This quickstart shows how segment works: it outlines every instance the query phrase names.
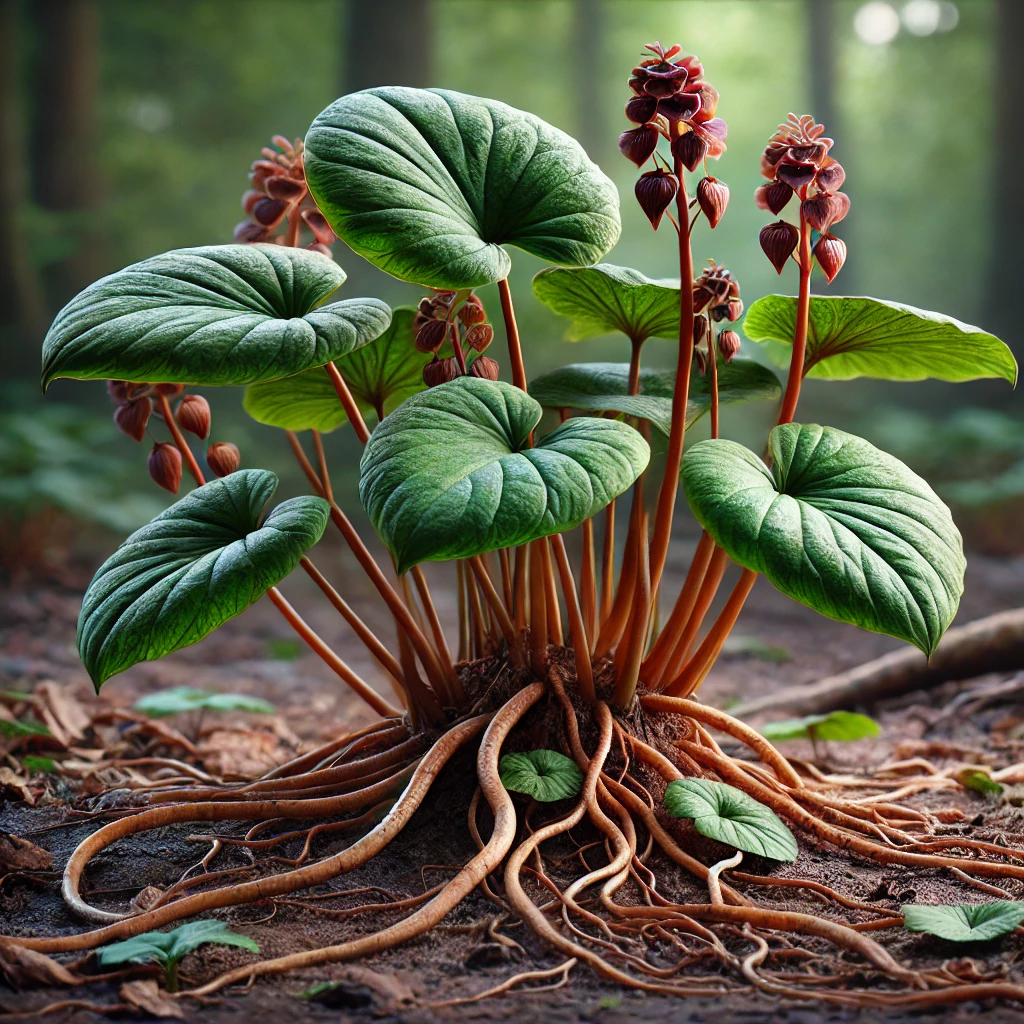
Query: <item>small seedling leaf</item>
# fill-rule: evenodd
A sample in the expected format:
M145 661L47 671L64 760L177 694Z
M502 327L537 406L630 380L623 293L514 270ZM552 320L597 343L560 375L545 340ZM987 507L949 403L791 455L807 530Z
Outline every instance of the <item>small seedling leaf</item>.
M245 694L212 692L182 686L144 696L135 702L132 709L157 717L202 710L229 711L240 711L256 713L271 714L275 709L271 703L262 699Z
M716 781L695 778L675 780L666 787L664 802L667 812L674 817L693 819L695 829L703 835L743 851L786 862L795 861L798 855L797 843L789 829L773 811L735 787Z
M573 760L556 751L541 749L527 752L508 754L501 758L499 768L501 781L507 790L524 793L541 802L548 802L575 797L581 790L584 779L583 774Z
M28 755L21 758L21 767L30 772L55 773L59 771L59 766L55 759L38 756Z
M924 905L905 905L901 908L904 916L904 926L907 931L930 934L954 942L968 942L993 940L1014 931L1024 918L1024 902L1007 900L980 904L942 906Z
M1003 794L1004 788L1001 784L992 779L988 772L975 768L965 768L956 775L957 781L967 789L973 790L988 798L996 798Z
M180 926L167 932L148 932L123 941L99 948L96 953L98 963L102 966L113 966L125 963L142 963L155 961L163 965L173 965L202 945L211 944L239 947L254 953L259 953L259 947L251 938L234 933L224 922L213 920L204 920Z
M760 730L764 737L773 742L800 739L810 739L835 742L851 742L880 735L879 724L867 715L846 711L834 711L826 715L811 715L801 718L766 723Z
M52 736L51 730L46 726L40 723L31 721L13 721L0 719L0 734L6 738L33 737L47 737Z

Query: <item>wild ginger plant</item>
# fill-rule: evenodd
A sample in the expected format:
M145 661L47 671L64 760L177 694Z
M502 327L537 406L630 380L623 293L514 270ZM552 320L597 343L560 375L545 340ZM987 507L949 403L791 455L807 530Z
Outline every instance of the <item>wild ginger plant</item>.
M58 377L111 380L119 427L141 440L157 416L169 432L149 457L153 479L176 493L185 469L197 486L124 543L98 571L82 604L78 650L97 687L121 670L196 642L266 594L302 639L381 717L372 726L341 737L244 787L206 784L148 792L138 811L112 821L83 843L66 868L63 891L71 911L101 927L77 936L16 941L43 951L88 949L210 910L298 891L359 867L387 847L458 752L475 749L478 789L466 812L480 851L439 892L396 923L348 942L244 966L197 990L359 956L427 932L504 863L504 903L552 947L622 984L675 995L719 993L753 979L774 993L808 995L765 963L764 929L818 936L862 959L906 991L815 986L821 998L852 1004L953 1002L976 997L972 981L904 970L873 937L831 919L759 905L763 875L724 875L746 853L793 861L802 838L881 863L934 870L965 865L973 877L1024 878L1010 851L964 838L945 844L927 815L887 803L869 813L821 775L804 777L762 735L696 699L758 575L821 614L933 650L958 609L965 565L960 536L947 509L924 480L862 438L795 418L804 377L960 380L1017 376L1013 356L999 339L943 315L877 299L811 296L815 265L832 281L846 256L835 229L847 212L842 169L821 124L791 115L766 145L756 203L781 218L761 231L761 247L781 275L796 264L797 296L763 296L747 310L742 329L789 367L784 388L770 369L740 355L741 286L714 258L698 271L731 194L706 168L726 151L727 127L700 62L655 43L632 72L620 150L641 169L635 196L655 229L677 233L679 280L665 282L600 261L620 237L618 192L573 139L525 111L454 91L380 87L341 97L317 116L302 143L278 138L254 165L235 242L156 255L91 285L58 315L44 343L43 386ZM183 893L135 916L94 908L79 893L88 860L122 836L183 821L341 818L365 833L340 853L263 878ZM628 363L574 363L529 382L509 282L510 246L551 262L533 281L536 298L570 320L573 340L616 331L629 339ZM206 449L209 483L183 432L210 437L210 409L190 386L246 385L245 407L258 421L283 428L313 492L266 509L278 482L223 442ZM607 841L608 861L557 890L571 932L555 926L523 882L522 867L545 843L586 821ZM381 696L314 632L277 586L301 566L394 683L395 701ZM309 555L330 524L337 528L394 619L395 637L378 637ZM362 444L359 497L392 562L380 563L335 498L321 434L348 424ZM376 298L332 298L346 276L330 252L337 239L384 271L427 292L418 306L391 310ZM701 979L658 967L641 952L652 933L712 935L707 955L741 977ZM765 457L719 435L722 403L782 397ZM708 886L710 903L673 904L637 858L643 837ZM664 585L679 486L704 530L678 595ZM444 633L421 565L454 560L458 579L459 647ZM520 837L520 809L509 789L553 802L554 817ZM764 950L741 965L713 931L739 924ZM669 373L641 365L650 338L674 340L679 358ZM743 570L720 613L704 626L730 560ZM729 758L711 737L712 728L745 745L761 764ZM707 413L712 435L684 452L687 429ZM577 901L601 882L604 919ZM501 312L487 311L476 290L496 283ZM497 379L496 323L512 383ZM989 983L984 994L1022 998L1020 986ZM739 852L707 867L712 840ZM657 432L667 450L652 471L650 441ZM616 517L629 517L623 551L616 555ZM563 535L578 529L580 558L571 557ZM559 422L542 429L545 407ZM311 433L313 458L298 435Z

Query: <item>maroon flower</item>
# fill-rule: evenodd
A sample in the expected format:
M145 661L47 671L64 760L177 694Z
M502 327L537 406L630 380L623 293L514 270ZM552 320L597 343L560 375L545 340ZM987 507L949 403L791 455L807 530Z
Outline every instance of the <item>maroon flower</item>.
M653 154L657 147L660 136L658 129L649 123L636 128L627 130L620 134L618 141L619 151L639 167L643 165Z
M761 229L759 237L761 247L780 275L788 260L795 250L799 240L799 231L795 227L782 219Z
M663 169L659 168L641 175L635 186L636 198L655 230L658 228L664 213L678 192L678 181L674 176Z
M728 204L730 195L728 186L713 177L709 176L703 178L697 185L696 198L712 229L717 226Z
M180 426L204 440L209 436L211 421L211 411L208 401L200 395L186 395L179 404L176 413L176 417Z
M469 369L470 375L476 377L494 381L498 380L499 374L499 364L494 360L486 356L481 355L474 360Z
M827 233L821 235L813 250L813 254L826 277L827 281L831 283L844 265L847 255L847 248L843 240Z
M726 363L731 362L734 357L739 353L741 346L741 340L738 334L729 328L720 332L718 339L718 349Z
M115 409L114 418L115 423L121 431L138 442L143 440L148 422L152 413L152 401L148 396L121 404Z
M768 210L777 216L789 202L794 194L793 187L781 181L774 181L769 184L759 186L755 191L755 202L759 208Z
M240 452L237 446L231 443L223 442L217 442L209 446L206 452L206 461L212 472L218 477L225 477L238 470L240 463Z
M151 478L161 487L175 495L179 491L182 475L182 454L174 444L163 442L156 442L148 458L148 468Z
M805 218L813 229L823 233L828 231L832 225L843 220L849 211L850 203L849 197L843 193L820 193L814 197L804 201L801 205L801 209Z

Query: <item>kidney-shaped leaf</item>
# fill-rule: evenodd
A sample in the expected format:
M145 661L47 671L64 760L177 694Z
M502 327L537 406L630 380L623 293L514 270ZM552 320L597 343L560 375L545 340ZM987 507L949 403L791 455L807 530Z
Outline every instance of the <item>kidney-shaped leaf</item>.
M287 500L262 519L262 510L279 482L273 473L261 470L243 470L197 488L129 537L98 570L85 595L78 625L78 649L83 662L98 689L105 680L139 662L155 659L196 642L241 612L292 571L306 550L320 539L329 517L329 506L322 498L307 496Z
M502 757L499 766L500 777L503 785L507 790L524 793L541 802L551 802L576 796L581 790L584 779L583 774L573 760L557 751L544 749L508 754Z
M751 450L728 440L706 440L694 445L683 459L683 481L693 513L717 543L738 563L765 575L780 591L831 618L909 641L930 655L956 613L963 586L965 563L961 538L946 507L925 481L899 461L858 437L833 428L792 423L776 427L770 435L771 471Z
M607 264L591 267L562 268L548 267L533 278L533 290L536 297L559 315L570 318L572 322L566 337L571 342L619 331L637 344L651 337L674 339L678 338L680 317L680 292L678 280L651 280L637 270Z
M594 363L569 364L534 378L529 387L530 395L547 408L571 408L595 412L615 412L648 420L666 437L670 433L672 401L675 384L675 371L641 368L638 395L628 395L629 363ZM735 358L729 363L719 361L719 402L725 404L757 399L775 399L781 392L780 382L772 371L750 359ZM687 410L687 427L696 422L710 408L710 385L706 378L694 372L691 379Z
M879 724L867 715L841 710L837 710L826 714L809 715L796 719L780 720L767 723L761 727L760 732L766 739L775 742L797 739L810 739L839 742L851 742L880 735Z
M796 860L798 853L796 841L789 829L772 810L733 786L712 780L689 778L672 781L666 788L663 804L672 817L693 819L695 829L703 835L746 852L781 861L791 862Z
M617 190L575 140L536 117L499 102L445 90L381 87L346 95L332 104L315 119L305 139L307 181L313 196L335 232L360 255L395 277L436 288L461 289L495 282L507 276L511 261L502 246L509 243L556 264L585 265L597 262L617 241L620 230Z
M904 926L907 931L927 933L954 942L988 941L1013 932L1024 919L1024 902L1006 900L980 904L958 905L905 905L901 908L904 918Z
M410 307L394 308L390 327L376 340L337 360L336 364L364 416L384 417L411 395L425 389L422 374L424 365L432 359L431 353L421 353L414 347L412 324L415 310ZM247 388L243 404L246 411L259 423L296 431L314 429L324 432L332 431L348 421L330 378L322 367L286 378L254 384Z
M510 384L463 376L412 397L377 426L365 448L361 463L360 496L372 523L395 558L401 573L421 561L462 558L499 548L513 546L573 528L597 512L633 483L649 462L649 448L639 433L621 422L591 418L569 419L530 448L527 439L543 413L537 402Z
M263 699L246 694L205 691L186 686L179 686L143 696L133 704L133 709L147 714L152 717L160 717L194 711L240 711L252 713L271 714L275 711L274 705Z
M283 377L337 359L379 336L390 323L390 308L377 299L349 299L314 308L346 279L343 271L331 258L305 249L263 244L214 246L176 250L139 262L92 284L65 306L51 325L43 346L43 386L60 377L215 385L235 385Z
M805 375L842 381L861 376L904 381L932 378L955 382L1000 376L1015 385L1018 367L1011 351L999 338L945 315L898 303L863 297L819 296L811 297ZM743 324L744 333L753 341L771 343L770 350L783 366L789 364L796 320L797 298L771 294L755 301L749 308Z

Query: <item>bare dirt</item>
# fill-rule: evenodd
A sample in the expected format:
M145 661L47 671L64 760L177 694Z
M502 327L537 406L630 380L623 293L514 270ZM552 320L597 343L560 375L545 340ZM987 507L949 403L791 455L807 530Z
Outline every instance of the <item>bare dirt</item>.
M983 1012L992 1024L1024 1019L1020 1007L967 1005L943 1012L907 1014L844 1010L750 994L687 1000L620 991L577 966L564 988L535 995L516 993L478 1003L432 1008L431 1004L476 994L523 970L553 967L561 961L514 922L499 922L500 933L524 946L523 953L498 944L486 932L495 918L495 905L474 893L432 935L353 965L337 965L260 983L248 992L232 989L204 1007L184 1003L189 1018L212 1022L258 1019L309 1021L389 1020L415 1024L438 1020L507 1020L547 1022L705 1021L944 1020L973 1019ZM252 694L274 702L279 712L271 718L233 714L169 722L194 742L208 771L252 775L374 717L313 655L293 647L287 627L265 600L200 644L156 663L138 666L106 684L102 701L126 709L142 694L178 684ZM465 824L469 762L455 760L406 830L381 857L317 893L377 888L307 906L256 906L217 913L259 943L264 957L335 943L396 919L394 912L341 918L337 910L418 894L451 876L475 851ZM1024 687L983 698L989 678L905 697L871 709L882 725L882 737L827 750L830 768L850 772L897 757L920 755L1000 766L1024 762ZM822 619L782 597L761 580L754 589L731 649L702 690L706 702L722 707L743 696L811 680L856 665L895 647L895 642ZM0 597L0 689L23 692L53 679L84 703L95 700L74 650L74 626L91 565L65 567L42 584L19 582ZM118 843L92 863L83 893L98 905L116 909L147 885L168 886L210 849L193 826L168 829ZM858 863L802 840L800 861L774 873L815 878L859 900L895 908L905 902L976 902L987 897L954 878ZM65 912L56 876L33 883L11 878L0 883L0 933L60 935L84 927ZM10 789L0 811L0 829L27 837L53 853L55 871L94 825L86 822L48 830L68 818L68 806L45 797L31 808ZM959 622L1024 603L1024 560L975 557L972 561ZM1024 825L1020 809L969 793L910 797L911 806L957 806L966 815L950 832L1019 846ZM287 581L286 592L318 631L367 678L387 690L350 632L301 580ZM389 636L389 619L343 551L328 548L318 561L383 638ZM932 968L964 952L927 937L887 931L884 942L900 961ZM979 971L1021 981L1019 935L969 949ZM207 947L183 961L182 976L189 983L202 982L248 957L238 950ZM824 906L814 895L779 887L752 890L767 906L823 912ZM656 862L660 890L674 898L706 899L693 881L661 859ZM69 995L59 990L0 990L0 1008L21 1012ZM98 1004L116 1004L118 983L98 984L71 993ZM298 998L314 982L343 981L323 1002ZM438 604L449 622L454 611L443 577L436 576ZM328 835L315 846L315 855L331 854L348 840ZM685 566L691 542L682 541L670 561ZM810 750L795 742L783 748L794 757L810 757ZM972 687L979 699L951 706L951 700ZM102 1019L86 1010L63 1014L70 1021ZM228 852L218 865L243 864L242 854ZM1006 891L1020 899L1024 884L1000 883ZM218 827L223 834L242 834L243 828ZM849 910L847 920L868 919Z

